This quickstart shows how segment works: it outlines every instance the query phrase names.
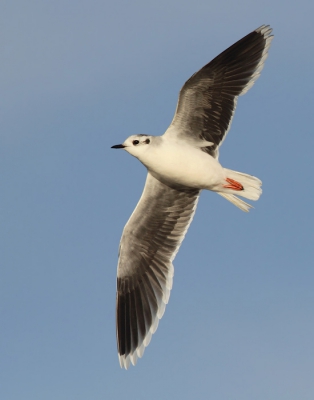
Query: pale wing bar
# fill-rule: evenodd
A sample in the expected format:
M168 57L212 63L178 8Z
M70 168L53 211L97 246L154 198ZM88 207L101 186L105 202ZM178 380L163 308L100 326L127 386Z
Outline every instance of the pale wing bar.
M167 134L182 135L186 137L192 137L214 143L212 147L204 147L204 150L214 157L218 157L218 148L227 134L231 124L237 101L238 96L244 94L254 83L259 76L267 57L267 53L273 37L271 35L272 29L268 26L263 25L240 40L223 52L197 72L185 83L180 92L176 112Z
M152 335L157 328L159 320L162 316L169 297L172 286L173 270L172 262L179 248L195 212L200 191L183 188L172 188L154 178L149 172L147 180L140 200L124 229L120 245L117 280L116 319L118 355L121 367L128 368L131 361L134 366L138 357L142 356L145 348L149 343Z

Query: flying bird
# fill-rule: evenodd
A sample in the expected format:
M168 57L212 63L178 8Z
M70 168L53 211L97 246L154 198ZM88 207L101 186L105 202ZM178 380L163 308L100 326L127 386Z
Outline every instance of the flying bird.
M224 51L192 76L181 89L174 118L163 136L135 135L128 137L123 144L111 146L115 149L123 149L138 159L148 169L147 178L141 198L124 228L120 244L117 277L116 314L116 326L118 355L121 367L128 368L131 362L135 366L138 357L142 357L143 353L158 325L169 299L173 279L174 269L172 264L194 215L201 190L205 189L216 192L242 210L248 212L251 206L237 196L256 201L261 195L261 181L256 177L224 168L218 163L219 148L229 131L239 96L245 94L252 86L261 73L273 37L269 26L262 25Z

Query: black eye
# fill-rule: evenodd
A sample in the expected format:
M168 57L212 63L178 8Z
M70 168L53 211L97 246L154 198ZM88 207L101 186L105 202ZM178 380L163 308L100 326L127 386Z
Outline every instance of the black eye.
M146 139L145 143L146 141L146 144L148 144L150 143L150 139Z
M133 145L135 145L139 144L139 140L133 140L132 144L133 142Z

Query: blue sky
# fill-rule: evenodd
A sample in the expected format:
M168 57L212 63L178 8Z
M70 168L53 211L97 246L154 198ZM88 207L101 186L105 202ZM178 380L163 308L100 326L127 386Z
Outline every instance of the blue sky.
M313 17L313 1L202 1L43 1L21 1L3 2L0 17L1 58L0 73L1 96L0 167L0 397L5 400L158 399L312 400L314 396L314 376L313 165ZM162 134L172 119L179 89L193 73L233 43L262 24L271 24L275 36L265 68L256 84L239 102L231 130L220 151L220 160L225 167L252 174L263 180L263 195L248 215L213 193L202 193L196 215L175 261L174 286L166 312L150 345L136 367L125 371L119 368L115 339L115 294L118 245L123 227L140 197L146 176L145 168L127 153L110 150L111 146L136 133Z

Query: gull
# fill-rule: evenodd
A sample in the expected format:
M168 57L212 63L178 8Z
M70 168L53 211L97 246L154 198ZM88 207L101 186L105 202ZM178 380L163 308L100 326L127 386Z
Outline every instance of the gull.
M272 29L267 25L262 25L224 51L192 76L181 89L174 117L169 127L162 136L132 135L121 144L111 147L115 149L123 149L138 159L148 169L147 178L141 198L124 228L120 242L117 275L116 314L116 328L119 365L127 370L131 363L135 365L138 358L142 356L156 330L168 302L173 280L174 268L172 264L195 213L200 192L204 189L216 192L242 210L248 212L251 206L237 196L257 201L261 194L261 182L257 177L223 168L218 160L219 148L229 131L239 95L245 94L253 85L263 68L272 39Z

